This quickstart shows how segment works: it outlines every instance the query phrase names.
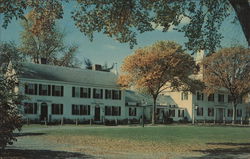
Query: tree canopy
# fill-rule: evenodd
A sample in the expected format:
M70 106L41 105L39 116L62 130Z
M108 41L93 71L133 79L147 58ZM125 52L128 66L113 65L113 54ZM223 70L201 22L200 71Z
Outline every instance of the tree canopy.
M101 32L110 37L114 38L120 42L129 43L131 47L137 44L136 37L138 32L141 33L154 30L156 26L163 26L163 31L167 31L171 25L177 26L180 23L181 19L186 17L190 19L189 23L179 28L179 31L183 32L188 39L186 43L187 48L195 52L198 50L207 50L210 52L214 52L219 47L222 36L220 32L221 25L224 19L235 12L240 23L249 46L250 44L250 6L248 0L193 0L91 0L76 0L76 9L72 10L72 16L75 22L77 28L92 40L95 32ZM29 8L32 8L37 11L39 16L36 23L33 28L35 31L37 28L50 30L50 24L55 24L55 20L63 18L63 5L70 1L66 0L50 0L46 1L32 0L13 0L11 1L2 1L0 7L0 13L4 14L3 28L6 27L13 17L25 19L24 15L24 11Z
M181 46L173 42L169 41L160 41L150 46L136 50L135 53L127 57L124 61L122 68L123 73L119 78L118 83L125 87L134 87L135 89L142 90L152 96L154 102L152 118L152 123L156 122L155 121L155 114L156 102L157 96L167 90L175 90L190 91L194 92L198 89L202 89L203 85L200 81L190 78L190 74L191 75L198 71L194 60L189 54L185 53Z
M212 92L217 91L223 88L227 90L231 96L232 102L234 107L233 116L233 121L235 121L235 117L236 106L242 101L240 100L250 92L250 49L239 46L234 46L236 47L227 48L219 50L218 52L209 56L205 58L203 62L204 67L204 81L207 87L206 90L208 92Z

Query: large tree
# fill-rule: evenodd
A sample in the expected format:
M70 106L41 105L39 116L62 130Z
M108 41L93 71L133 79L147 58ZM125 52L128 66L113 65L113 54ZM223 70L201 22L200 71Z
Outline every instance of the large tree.
M92 40L95 32L102 32L108 36L113 37L121 42L130 43L131 48L137 43L136 40L137 32L141 33L154 30L156 26L163 26L163 31L167 31L170 26L174 25L178 25L183 18L189 18L190 22L179 29L179 31L183 31L188 39L185 46L190 50L195 51L205 49L211 52L215 51L216 47L219 47L222 36L220 32L221 24L227 17L235 12L243 31L249 46L250 46L250 6L248 0L164 0L82 0L77 0L77 7L73 12L73 18L77 27ZM63 5L69 0L49 0L45 1L35 0L13 0L11 1L2 1L0 7L0 13L4 14L3 26L6 28L8 24L13 17L18 18L24 18L24 11L28 8L32 8L40 13L39 19L44 22L43 25L37 23L35 28L50 28L48 24L55 24L55 20L63 17ZM42 12L45 7L46 12ZM43 17L50 17L47 19Z
M18 83L17 84L16 76L17 71L14 73L11 72L12 68L8 67L10 75L9 73L7 77L5 73L6 72L0 71L0 147L0 151L3 150L9 143L11 146L16 139L14 135L13 131L17 129L20 131L22 126L22 116L21 116L19 111L18 106L24 98L24 96L22 95L17 94L14 90ZM15 67L20 69L20 66Z
M39 63L40 58L45 58L48 62L55 65L64 66L69 66L73 67L79 64L75 57L76 51L77 53L78 46L72 45L73 46L68 46L64 43L64 39L65 35L59 28L51 24L48 24L50 22L43 20L47 18L40 19L39 13L32 9L26 16L26 20L22 21L23 32L21 32L21 45L20 50L25 54L29 56L34 61L32 62ZM48 23L45 28L43 27L43 23ZM47 12L44 9L43 12Z
M120 76L118 83L125 87L132 87L137 89L142 90L152 96L153 100L152 122L154 125L155 121L156 105L156 100L159 94L166 90L178 90L195 92L196 89L202 89L203 84L199 81L189 77L197 71L197 67L193 58L189 54L185 53L181 46L173 42L169 41L160 41L150 46L136 50L135 53L127 57L124 61L122 67L122 71L125 73Z
M242 101L240 100L250 92L250 49L242 47L236 46L238 47L234 47L222 49L216 53L209 56L205 58L203 62L204 68L204 81L207 87L206 90L208 92L212 92L217 91L224 88L228 91L231 96L232 100L233 110L233 124L236 119L236 109L237 105Z

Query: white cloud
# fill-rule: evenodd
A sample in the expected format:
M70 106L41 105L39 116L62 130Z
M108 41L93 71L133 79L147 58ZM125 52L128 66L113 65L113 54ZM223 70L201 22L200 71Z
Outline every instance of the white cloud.
M191 20L187 17L183 15L181 15L180 18L181 20L179 25L184 25L189 23L190 21ZM162 31L164 27L160 25L156 25L156 23L152 22L151 23L152 26L155 30ZM170 25L170 27L168 29L169 32L174 31L175 26L174 25Z
M117 47L113 45L107 44L103 46L105 47L105 48L113 50L117 49Z

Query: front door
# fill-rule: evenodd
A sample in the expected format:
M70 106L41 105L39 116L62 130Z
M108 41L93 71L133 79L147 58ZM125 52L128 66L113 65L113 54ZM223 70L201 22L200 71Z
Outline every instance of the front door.
M217 112L216 116L218 117L216 117L217 121L222 122L223 120L224 115L223 108L219 108L218 107Z
M95 115L94 120L96 121L100 121L100 107L95 107Z
M46 103L42 103L41 106L41 111L40 120L48 120L48 107Z

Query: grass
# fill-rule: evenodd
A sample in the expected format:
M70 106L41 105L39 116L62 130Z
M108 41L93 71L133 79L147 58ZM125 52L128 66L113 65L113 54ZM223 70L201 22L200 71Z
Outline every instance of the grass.
M56 145L68 145L59 151L72 151L96 156L106 156L106 158L111 158L112 154L116 156L112 158L127 158L128 155L133 158L140 158L141 155L147 155L141 158L148 158L150 155L154 158L178 158L181 156L191 156L195 154L203 155L206 154L205 158L213 158L213 155L230 158L234 155L245 153L250 155L250 127L211 126L201 126L181 125L159 126L147 126L143 128L139 126L119 126L115 127L82 125L76 126L72 125L58 126L48 126L48 127L37 125L33 125L29 126L24 126L24 131L45 134L40 136L33 136L35 140L47 141ZM232 155L232 156L225 156L224 154Z
M142 141L150 141L164 143L185 143L189 142L194 143L200 143L223 142L250 142L250 128L244 127L220 127L186 126L179 126L149 127L118 127L101 127L95 128L91 127L87 128L79 127L75 129L66 129L62 131L60 129L52 131L45 132L50 135L54 135L59 136L63 135L78 136L94 136L110 138L121 139L133 140Z

